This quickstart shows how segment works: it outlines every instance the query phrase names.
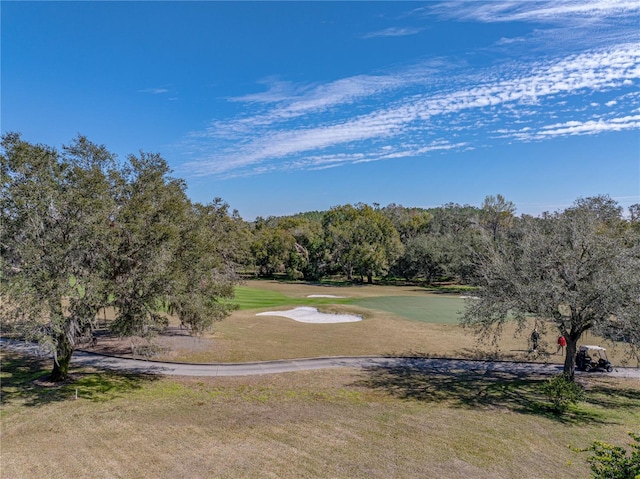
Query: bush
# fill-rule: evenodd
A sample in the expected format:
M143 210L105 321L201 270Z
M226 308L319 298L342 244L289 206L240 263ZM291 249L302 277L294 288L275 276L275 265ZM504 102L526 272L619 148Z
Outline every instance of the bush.
M605 443L601 441L596 441L585 451L593 451L594 455L588 459L594 474L593 479L640 479L640 434L629 433L635 442L631 446L632 450L629 456L624 448Z
M570 379L564 374L555 375L548 379L542 387L542 391L546 396L551 404L551 408L555 413L560 414L566 411L570 404L575 404L583 399L584 393L582 387Z

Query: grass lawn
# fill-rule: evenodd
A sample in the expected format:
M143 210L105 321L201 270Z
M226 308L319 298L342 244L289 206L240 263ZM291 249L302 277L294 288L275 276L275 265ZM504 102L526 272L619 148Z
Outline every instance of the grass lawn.
M430 294L423 297L409 296L385 296L374 298L361 298L353 300L351 304L355 304L369 309L386 311L410 320L432 323L459 324L460 316L464 309L464 300L457 296L439 295Z
M169 378L119 374L73 368L74 381L57 387L38 382L51 365L12 353L2 353L0 433L1 478L241 478L266 477L289 478L480 478L502 479L589 478L587 455L571 448L586 448L595 438L626 446L630 441L626 431L640 430L640 385L635 381L589 377L587 399L562 417L551 415L538 391L540 379L507 375L429 374L409 369L327 370L241 378Z

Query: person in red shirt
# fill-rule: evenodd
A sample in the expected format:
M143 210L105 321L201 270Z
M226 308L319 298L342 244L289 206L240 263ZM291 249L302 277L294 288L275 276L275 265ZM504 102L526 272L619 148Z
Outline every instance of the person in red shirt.
M562 335L557 339L558 347L556 353L557 355L561 350L562 352L563 356L566 345L566 340L564 336Z

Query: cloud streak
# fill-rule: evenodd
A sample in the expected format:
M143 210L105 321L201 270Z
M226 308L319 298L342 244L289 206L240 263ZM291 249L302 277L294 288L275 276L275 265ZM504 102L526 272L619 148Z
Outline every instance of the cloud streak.
M361 38L366 39L385 37L398 37L414 35L419 33L424 29L413 27L391 27L378 31L367 33L361 36Z
M144 93L156 95L165 94L169 92L170 91L166 88L149 88L145 89L139 90L140 93Z
M534 1L478 2L446 2L427 7L421 10L424 13L452 19L483 22L487 23L520 21L525 22L542 22L555 23L568 21L601 20L607 18L618 18L636 14L640 12L640 4L635 0L566 0L562 2L554 1Z

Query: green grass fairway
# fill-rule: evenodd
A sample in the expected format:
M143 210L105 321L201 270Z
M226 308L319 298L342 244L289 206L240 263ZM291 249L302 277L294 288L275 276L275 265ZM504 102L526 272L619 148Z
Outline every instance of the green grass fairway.
M456 296L435 295L415 296L388 296L357 298L321 298L291 297L276 291L240 286L235 289L235 303L238 304L240 310L246 310L285 306L315 306L331 304L351 304L370 309L389 312L409 320L432 323L459 324L460 314L464 308L464 301Z
M352 301L347 298L308 298L290 297L278 292L269 290L254 288L243 286L239 286L235 288L235 297L234 302L238 305L240 310L255 309L283 306L309 306L331 304L347 304Z
M429 295L424 297L410 296L388 296L368 298L360 298L352 300L351 303L360 306L371 309L386 311L410 320L431 323L459 324L460 315L464 308L464 300L458 297Z

